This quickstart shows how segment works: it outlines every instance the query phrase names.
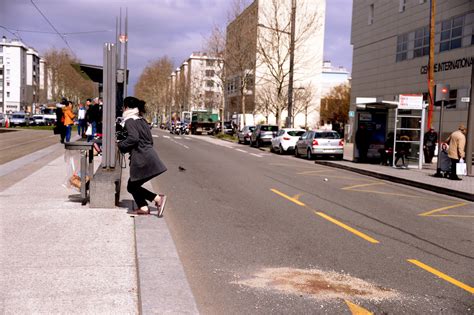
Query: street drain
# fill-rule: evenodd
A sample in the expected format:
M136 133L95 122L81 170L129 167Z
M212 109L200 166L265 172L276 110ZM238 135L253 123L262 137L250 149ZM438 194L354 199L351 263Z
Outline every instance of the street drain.
M302 295L306 295L319 300L336 299L340 298L345 299L352 298L374 300L398 299L399 295L396 291L381 287L351 276L331 271L329 272L313 269L309 270L285 268L268 268L257 274L253 278L236 282L239 284L248 286L254 288L277 290L289 294Z

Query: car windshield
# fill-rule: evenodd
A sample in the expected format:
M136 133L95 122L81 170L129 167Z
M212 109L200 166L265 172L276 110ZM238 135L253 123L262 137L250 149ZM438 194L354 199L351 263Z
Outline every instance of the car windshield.
M19 119L25 118L25 116L23 115L15 114L17 115L12 115L12 118Z
M292 136L296 136L299 137L303 135L304 133L304 131L288 131L288 133L287 131L288 135Z
M316 132L315 137L315 138L324 139L340 139L340 137L338 133L333 131L329 132Z
M255 126L253 126L249 127L250 132L251 131L254 131L255 130Z
M278 131L278 126L270 126L265 125L261 126L261 131Z

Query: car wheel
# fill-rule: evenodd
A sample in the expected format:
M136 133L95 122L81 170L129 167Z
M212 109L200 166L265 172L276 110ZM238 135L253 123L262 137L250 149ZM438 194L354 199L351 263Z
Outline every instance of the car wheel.
M270 147L270 152L275 153L275 150L272 143Z
M342 160L343 159L343 155L337 155L336 158L336 160Z
M298 159L299 155L298 150L295 146L295 150L294 153L295 157L297 157Z
M307 152L307 158L308 160L312 160L313 159L313 155L310 149L308 149Z
M281 145L280 143L279 148L279 154L282 155L286 152L284 151L282 146Z
M256 146L258 149L261 145L260 139L257 139L256 142Z

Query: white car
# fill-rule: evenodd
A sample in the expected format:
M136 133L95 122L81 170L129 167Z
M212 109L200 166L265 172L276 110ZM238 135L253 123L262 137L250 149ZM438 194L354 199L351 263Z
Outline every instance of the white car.
M278 153L283 154L286 152L292 151L295 149L296 143L300 137L305 133L305 129L286 128L282 128L278 133L276 137L272 139L271 144L271 150Z

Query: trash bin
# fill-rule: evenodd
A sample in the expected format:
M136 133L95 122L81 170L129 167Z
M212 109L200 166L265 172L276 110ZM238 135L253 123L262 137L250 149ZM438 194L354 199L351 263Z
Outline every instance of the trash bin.
M93 175L94 169L93 161L94 157L93 152L93 142L78 141L73 142L69 142L65 143L65 150L78 150L81 152L80 173L81 183L80 190L80 194L70 195L69 199L76 202L81 202L82 206L86 204L88 200L88 195L87 193L88 187L86 180L87 176L91 179Z

